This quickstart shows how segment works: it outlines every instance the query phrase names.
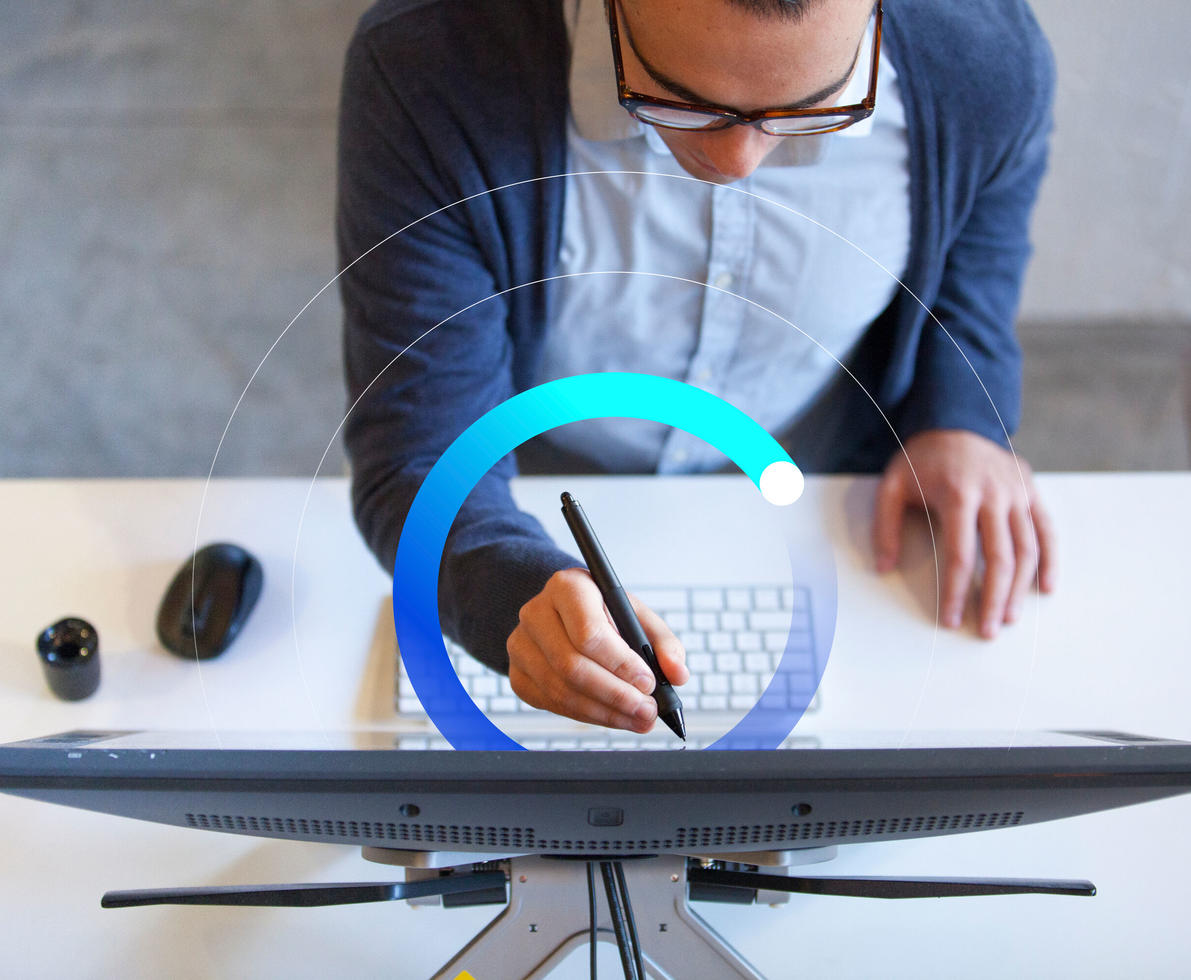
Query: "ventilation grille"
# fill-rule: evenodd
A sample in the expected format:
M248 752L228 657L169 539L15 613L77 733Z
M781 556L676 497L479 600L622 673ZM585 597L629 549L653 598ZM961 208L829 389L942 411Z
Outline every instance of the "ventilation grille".
M802 842L828 842L895 835L934 834L1016 826L1025 818L1023 812L978 813L752 825L686 827L677 829L670 839L582 840L538 838L533 828L330 820L309 818L224 815L186 813L186 825L200 829L280 837L335 839L357 844L362 840L443 845L464 845L527 851L570 852L654 852L681 849L695 850Z
M851 838L865 838L893 835L942 833L1007 827L1019 824L1025 815L1021 810L997 813L977 813L870 819L846 821L827 821L743 826L679 828L675 837L675 844L680 847L708 847L815 841L836 841Z
M532 849L539 846L533 830L514 827L415 824L384 822L325 820L312 818L248 816L186 813L187 826L202 829L284 837L317 838L339 838L354 842L364 839L397 842L471 845L499 848Z

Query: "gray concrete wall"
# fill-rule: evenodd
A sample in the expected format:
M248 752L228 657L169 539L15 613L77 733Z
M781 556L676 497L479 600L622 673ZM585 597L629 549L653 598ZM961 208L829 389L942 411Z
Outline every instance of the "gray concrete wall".
M342 51L365 0L0 0L0 298L0 475L205 475L241 392L287 323L335 272L332 236L334 118ZM1191 6L1180 0L1037 0L1038 16L1053 39L1061 75L1053 165L1036 218L1037 255L1024 300L1029 368L1023 445L1040 468L1183 467L1188 463L1177 365L1191 333L1191 242L1183 226L1191 199L1186 170L1191 128ZM332 291L318 299L278 344L252 382L221 446L216 474L311 474L342 418L337 298ZM341 471L342 453L333 446L324 470Z
M1035 216L1036 255L1023 300L1023 316L1029 319L1191 320L1191 139L1191 5L1184 0L1032 0L1037 16L1053 45L1059 74L1051 168Z

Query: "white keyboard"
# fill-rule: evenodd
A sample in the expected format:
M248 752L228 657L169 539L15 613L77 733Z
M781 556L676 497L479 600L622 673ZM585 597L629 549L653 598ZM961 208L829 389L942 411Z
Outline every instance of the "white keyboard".
M637 589L633 593L663 618L685 646L691 679L679 689L688 729L696 736L703 720L711 730L723 731L726 712L738 716L752 707L769 684L788 645L793 670L785 669L778 682L784 685L789 704L802 705L814 694L817 676L812 609L808 588L796 586L761 585L729 588L685 587ZM447 648L456 671L465 689L482 711L505 731L522 730L532 733L547 728L573 724L550 713L534 709L515 696L508 678L485 667L448 639ZM405 719L426 716L399 658L396 686L397 711ZM550 747L620 747L599 743L603 730L593 729L585 737L594 744ZM674 744L669 736L658 736L659 746ZM645 747L638 738L627 734L634 747ZM817 695L806 711L817 709Z
M709 747L720 735L701 735L688 732L686 741L679 740L667 731L662 734L652 733L646 737L599 729L580 733L572 732L550 735L539 733L521 736L518 741L526 750L573 751L615 751L626 750L667 751L696 750ZM400 750L419 751L449 751L453 746L439 734L420 734L398 733L393 736L393 747ZM781 749L811 749L820 747L820 739L814 735L790 735L777 747ZM768 743L757 748L772 748ZM734 748L742 748L738 743Z

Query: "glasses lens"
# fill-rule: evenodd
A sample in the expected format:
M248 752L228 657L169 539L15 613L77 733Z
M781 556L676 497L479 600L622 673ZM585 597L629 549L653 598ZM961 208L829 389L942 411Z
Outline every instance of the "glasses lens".
M697 130L721 127L724 123L724 117L714 113L647 105L639 105L633 112L634 116L644 122L663 127L684 130Z
M855 120L851 115L845 113L814 116L779 117L767 119L762 122L762 129L772 135L814 134L834 130L850 124Z

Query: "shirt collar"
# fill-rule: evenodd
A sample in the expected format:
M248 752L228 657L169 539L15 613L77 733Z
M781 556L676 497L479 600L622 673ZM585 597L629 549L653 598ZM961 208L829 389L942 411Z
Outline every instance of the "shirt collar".
M584 139L602 142L644 138L651 151L666 154L670 152L654 127L638 122L621 107L616 98L615 73L603 0L571 0L570 16L567 21L572 50L569 81L571 115L577 132ZM767 156L762 166L790 166L817 163L830 136L854 138L867 136L872 128L875 114L836 134L790 137ZM868 56L873 27L870 23L866 40L861 49L860 63L841 99L842 104L860 103L867 93L868 73L863 67ZM885 88L895 75L891 62L882 55L878 88Z

